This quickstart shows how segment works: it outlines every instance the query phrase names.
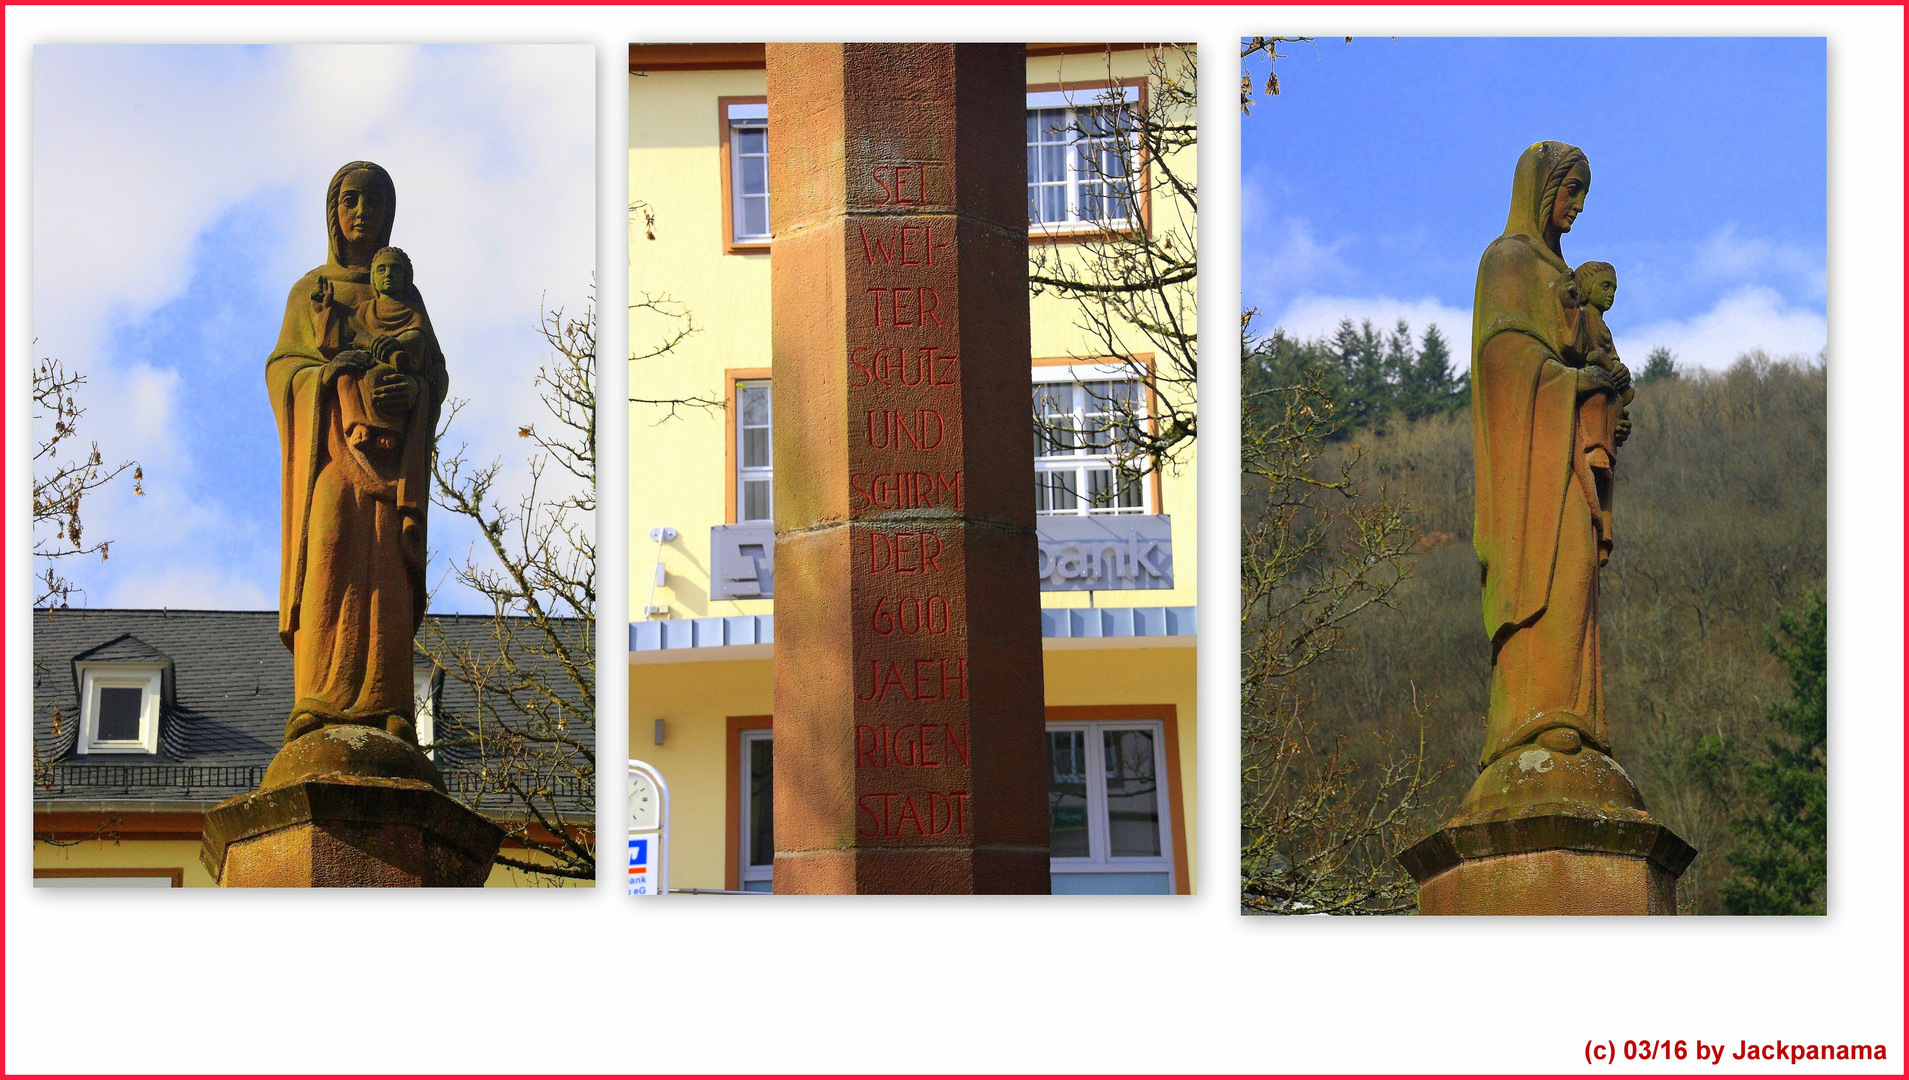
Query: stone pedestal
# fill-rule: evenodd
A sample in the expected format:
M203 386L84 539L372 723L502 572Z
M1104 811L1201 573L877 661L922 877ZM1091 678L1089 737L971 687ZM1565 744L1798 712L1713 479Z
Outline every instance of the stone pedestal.
M777 609L775 656L775 891L791 893L1048 892L1046 754L1034 505L1025 183L1025 55L1022 45L769 44L767 63L773 253L771 264Z
M1675 915L1675 882L1696 855L1695 849L1650 816L1630 779L1610 757L1584 746L1562 752L1535 745L1503 756L1483 770L1454 820L1397 856L1420 886L1419 911L1427 915Z
M224 801L207 814L200 860L222 887L474 887L483 885L503 838L503 829L446 795L433 765L414 747L377 729L338 726L307 734L279 752L258 792Z
M1420 913L1431 915L1675 915L1675 883L1696 851L1659 822L1557 805L1501 818L1456 819L1400 855L1400 860L1420 884Z

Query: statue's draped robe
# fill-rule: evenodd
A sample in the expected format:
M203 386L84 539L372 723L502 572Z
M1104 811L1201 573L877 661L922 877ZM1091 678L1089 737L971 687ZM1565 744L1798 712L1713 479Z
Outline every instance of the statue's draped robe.
M1511 214L1505 233L1488 247L1481 261L1475 294L1471 377L1476 472L1474 546L1481 565L1484 619L1493 659L1490 705L1480 767L1552 727L1571 726L1595 749L1609 750L1601 692L1598 611L1601 525L1596 491L1586 491L1580 477L1579 372L1562 360L1578 329L1563 297L1571 270L1543 238L1545 180L1553 164L1572 148L1543 142L1526 151L1517 170Z
M339 346L321 341L322 326L309 299L321 276L331 279L337 300L354 309L372 297L366 270L340 265L335 228L331 258L292 286L278 345L267 364L267 382L281 438L282 490L282 549L279 633L295 658L295 726L302 713L321 723L355 722L384 727L394 718L413 720L412 648L425 608L426 517L432 441L447 382L442 357L429 333L417 400L403 418L402 436L383 443L354 430L352 410L340 404L358 389L359 372L334 361ZM405 301L421 314L424 305L412 289Z

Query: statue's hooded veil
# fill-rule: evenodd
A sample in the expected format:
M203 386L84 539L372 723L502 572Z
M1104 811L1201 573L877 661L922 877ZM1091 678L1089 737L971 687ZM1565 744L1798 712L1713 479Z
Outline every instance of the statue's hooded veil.
M1546 244L1543 229L1560 186L1573 167L1588 163L1579 148L1550 140L1529 146L1518 160L1505 232L1484 251L1474 297L1471 364L1476 488L1474 546L1482 567L1485 627L1493 640L1540 615L1548 602L1564 499L1571 481L1576 432L1576 373L1560 363L1567 330L1559 291L1571 273L1560 252Z

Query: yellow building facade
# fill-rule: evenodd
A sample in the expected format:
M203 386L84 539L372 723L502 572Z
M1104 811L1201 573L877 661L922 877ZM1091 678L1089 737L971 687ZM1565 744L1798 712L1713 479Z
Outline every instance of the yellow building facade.
M669 885L673 890L766 892L772 855L767 781L773 770L773 577L770 308L763 45L632 46L629 83L630 320L630 754L660 771L670 791ZM1037 460L1054 892L1190 893L1195 876L1197 461L1193 453L1136 481L1126 480L1079 434L1041 439ZM1122 144L1117 109L1145 110L1151 47L1031 44L1027 63L1031 229L1068 260L1089 233L1096 178L1081 162ZM1031 298L1031 423L1083 432L1117 400L1147 403L1153 388L1132 375L1150 356L1138 342L1114 362L1085 330L1076 303L1049 294ZM1149 221L1192 221L1191 206L1163 206L1156 191ZM1191 152L1171 163L1179 176L1196 179Z

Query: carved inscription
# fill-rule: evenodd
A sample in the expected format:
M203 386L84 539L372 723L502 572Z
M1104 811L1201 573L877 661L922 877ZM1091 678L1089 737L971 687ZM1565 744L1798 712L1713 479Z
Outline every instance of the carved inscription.
M949 793L929 792L917 795L902 793L872 793L859 796L857 833L864 838L888 838L931 837L949 835L966 835L968 831L968 791L957 791Z
M910 163L873 166L870 177L881 194L875 205L892 206L927 206L931 169L939 170L940 166L924 163Z
M866 389L878 385L884 388L952 387L957 385L958 356L941 354L936 346L914 347L884 347L863 345L857 347L850 352L851 376L850 389Z
M950 658L917 658L902 660L868 659L865 679L858 665L856 694L858 701L873 702L967 701L966 658Z
M932 769L957 765L964 767L970 765L966 724L882 724L857 725L857 767L869 769Z
M946 842L969 833L968 669L965 653L963 563L944 552L947 533L899 523L887 526L869 522L868 540L855 549L857 640L853 684L857 707L858 837L904 843ZM953 218L907 215L907 209L893 217L875 216L856 220L848 257L864 275L850 293L848 371L851 416L861 415L851 485L851 511L858 514L963 508L965 496L960 457L960 364L949 327L958 313L958 297L949 290L956 259ZM929 206L932 166L900 163L877 166L867 175L876 206L907 208Z

